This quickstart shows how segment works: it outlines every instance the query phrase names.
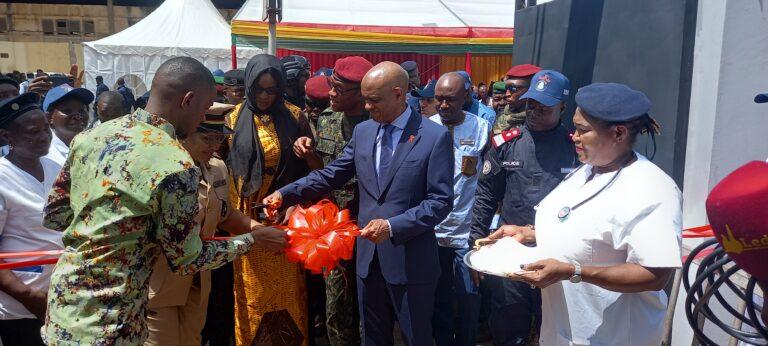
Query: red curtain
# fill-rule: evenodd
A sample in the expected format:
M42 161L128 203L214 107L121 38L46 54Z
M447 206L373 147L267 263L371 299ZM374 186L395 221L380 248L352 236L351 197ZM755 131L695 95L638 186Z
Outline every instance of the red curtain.
M308 59L312 67L313 73L321 67L333 68L335 61L341 58L352 55L358 55L365 58L375 65L376 64L383 61L392 61L398 63L410 60L415 61L419 67L420 75L423 86L430 79L435 79L439 77L440 71L440 56L414 53L387 53L365 54L330 53L308 52L277 48L277 57L283 57L289 55L299 55Z

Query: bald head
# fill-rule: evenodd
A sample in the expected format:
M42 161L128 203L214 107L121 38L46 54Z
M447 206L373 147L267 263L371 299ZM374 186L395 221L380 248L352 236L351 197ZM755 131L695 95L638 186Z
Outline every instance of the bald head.
M119 117L123 115L123 111L122 106L124 98L119 92L113 91L105 91L100 94L98 98L97 107L98 115L99 119L102 123Z
M177 135L181 138L193 133L203 118L206 110L210 107L216 94L215 83L212 73L200 62L190 57L178 57L167 60L159 67L152 82L152 95L147 104L145 110L150 113L162 116L174 126Z
M168 60L161 65L156 72L152 84L153 93L164 95L175 95L182 94L197 88L206 89L211 88L215 88L215 81L212 74L204 65L194 58L186 57L177 57Z
M406 110L407 105L406 102L406 93L408 89L409 77L407 72L399 65L392 62L387 61L378 64L371 69L364 77L361 84L361 91L366 101L366 109L374 120L381 123L390 123Z
M440 77L436 84L435 93L435 99L438 103L437 108L438 112L443 120L444 124L461 122L464 117L463 106L467 99L469 94L465 87L465 83L466 79L460 74L451 72L445 74Z

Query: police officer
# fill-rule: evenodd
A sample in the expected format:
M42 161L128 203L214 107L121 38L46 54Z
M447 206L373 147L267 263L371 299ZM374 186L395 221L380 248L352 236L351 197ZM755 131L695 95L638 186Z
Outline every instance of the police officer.
M303 109L305 105L304 94L305 96L305 85L310 76L310 71L311 67L309 61L304 57L297 55L292 55L281 58L281 62L286 76L286 81L287 83L284 96L285 100L296 106L300 109Z
M318 121L316 144L306 137L297 139L294 149L297 155L306 159L312 169L322 168L340 156L344 148L352 136L353 130L356 125L369 119L370 115L365 109L365 102L360 90L360 84L364 76L373 66L371 62L359 56L352 56L337 60L332 74L329 78L331 107L332 113L321 115ZM333 345L360 345L359 322L355 281L350 279L355 276L354 258L348 261L341 261L339 267L331 271L325 279L326 307L326 321L329 343ZM341 189L333 191L330 197L341 209L349 209L351 218L356 219L359 206L359 196L356 179L352 179Z
M534 207L577 165L577 157L568 132L560 123L560 116L565 107L565 101L569 92L569 80L558 71L542 70L533 77L534 86L521 97L526 103L526 122L522 127L503 132L493 137L485 158L478 184L477 195L472 213L472 223L469 241L472 247L476 239L487 237L493 216L501 204L501 225L526 225L534 223ZM532 288L527 284L495 277L487 276L484 282L490 286L491 296L491 332L494 345L523 345L535 338L533 327L540 325L541 307L540 291Z
M198 200L201 207L196 219L200 226L200 237L211 238L218 227L234 234L240 234L260 229L260 236L255 239L257 246L273 251L281 251L286 245L286 236L284 231L262 225L256 221L249 218L229 205L228 171L223 161L212 155L233 131L224 125L224 113L235 107L227 104L214 103L195 133L184 139L182 143L202 172L202 176L198 188ZM210 272L202 272L196 275L180 276L171 272L166 261L157 261L150 278L149 286L149 310L147 316L148 328L150 333L146 345L201 345L201 334L206 318L206 312L211 284ZM226 317L218 315L209 319L219 322ZM228 334L232 335L233 327Z
M525 113L525 101L520 97L527 92L531 84L531 79L533 75L541 70L539 67L531 64L524 64L520 65L516 65L506 72L505 86L506 90L505 97L506 104L501 115L498 116L493 126L493 132L495 136L504 131L519 127L524 124L526 116Z
M329 93L331 88L328 82L328 77L324 76L314 76L308 80L305 86L305 105L304 112L307 119L314 138L317 138L317 129L318 121L321 116L333 113L333 111L329 108L330 102L330 98Z
M244 70L239 69L236 69L225 72L223 80L224 90L224 95L227 103L233 105L237 105L243 102L245 97L245 74Z

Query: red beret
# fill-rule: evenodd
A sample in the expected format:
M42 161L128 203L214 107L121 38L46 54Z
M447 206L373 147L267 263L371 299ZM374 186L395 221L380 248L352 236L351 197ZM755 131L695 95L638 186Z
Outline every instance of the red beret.
M506 76L511 77L515 77L519 78L530 77L532 76L541 70L541 68L537 66L530 64L523 64L514 66L506 72Z
M327 80L327 76L320 75L308 79L305 85L305 89L306 95L315 100L328 100L329 96L330 86Z
M345 81L353 83L360 83L368 71L373 68L373 64L363 57L357 56L350 56L344 58L338 59L335 64L333 71L333 75Z
M715 234L726 253L744 270L760 281L768 281L768 267L765 262L768 257L768 214L765 209L768 204L768 163L761 161L753 161L739 168L730 174L714 187L706 201L706 209L709 220Z

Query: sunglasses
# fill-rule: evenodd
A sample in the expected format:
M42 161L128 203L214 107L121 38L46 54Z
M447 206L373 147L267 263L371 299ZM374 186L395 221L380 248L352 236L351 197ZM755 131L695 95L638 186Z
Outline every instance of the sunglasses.
M530 85L519 86L517 85L510 85L506 87L506 90L513 92L516 92L520 90L526 89L530 87Z
M271 96L279 95L280 91L279 89L274 87L270 88L266 88L254 87L252 90L254 95L259 95L263 93L265 93Z

